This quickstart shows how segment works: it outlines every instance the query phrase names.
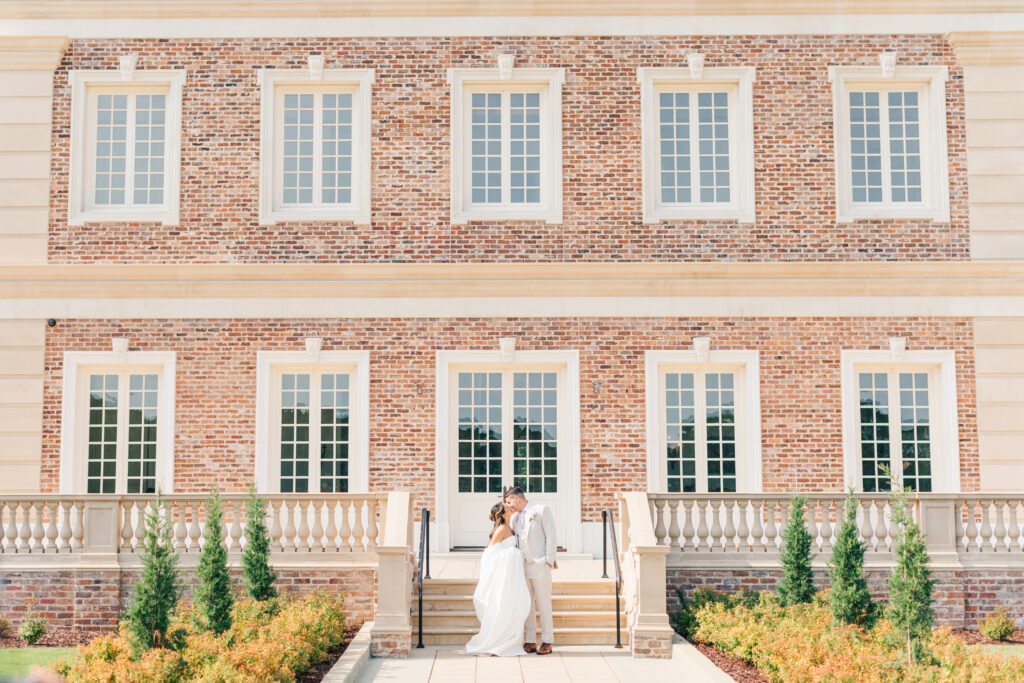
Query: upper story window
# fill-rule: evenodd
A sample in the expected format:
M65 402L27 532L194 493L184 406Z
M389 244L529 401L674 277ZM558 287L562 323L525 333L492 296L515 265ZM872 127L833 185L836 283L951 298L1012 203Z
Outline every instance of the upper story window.
M178 223L181 120L181 94L185 71L150 71L124 68L120 71L75 71L71 73L72 100L69 223L77 226L92 221L155 221L170 225ZM135 64L129 59L124 65Z
M710 493L757 492L761 490L761 465L758 355L756 351L712 351L704 355L694 351L648 351L646 355L648 446L648 488L652 491Z
M482 69L455 69L450 71L452 90L452 221L458 223L474 220L534 219L555 223L561 222L561 87L564 77L563 69L552 68L511 68L509 62L507 71Z
M749 223L754 221L752 85L755 73L754 68L641 68L638 73L641 89L641 112L643 128L643 185L645 221L694 218L736 220Z
M880 492L892 490L892 482L885 472L889 469L906 487L919 492L957 492L959 488L959 467L954 359L953 351L908 351L895 354L889 351L842 351L842 372L844 415L844 441L847 481L861 492Z
M834 67L829 71L833 82L836 149L837 199L837 220L845 221L861 218L914 218L949 221L945 93L946 67L917 67L895 68L887 76L875 67Z
M374 76L372 70L330 69L318 71L266 69L261 72L262 101L261 114L261 177L260 222L265 224L289 220L351 220L358 224L368 224L370 220L370 116L371 86Z
M173 438L174 434L175 356L174 352L69 352L65 354L61 454L61 493L129 494L149 494L161 489L165 494L173 489Z

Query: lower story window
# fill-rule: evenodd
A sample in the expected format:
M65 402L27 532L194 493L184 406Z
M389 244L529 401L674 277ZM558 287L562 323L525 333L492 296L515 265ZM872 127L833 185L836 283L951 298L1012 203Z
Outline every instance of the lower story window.
M349 472L350 436L350 395L352 379L348 372L284 372L279 375L279 404L277 412L279 419L279 489L281 493L330 492L348 492L350 488Z
M931 401L929 389L929 376L927 372L862 372L858 373L861 467L861 481L864 492L891 491L891 481L884 471L888 470L902 479L902 485L920 493L933 491L931 441Z
M157 456L159 374L155 373L97 373L88 375L88 409L86 493L155 493Z
M667 488L669 492L737 492L737 478L735 375L730 372L668 372L664 375L665 417L665 448Z

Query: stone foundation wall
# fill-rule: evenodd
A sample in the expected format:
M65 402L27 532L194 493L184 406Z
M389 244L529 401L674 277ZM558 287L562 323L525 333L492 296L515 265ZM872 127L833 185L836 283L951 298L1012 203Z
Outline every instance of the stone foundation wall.
M1024 626L1024 570L934 570L932 576L936 582L934 591L936 623L959 629L974 629L998 608L1004 608L1019 627ZM681 588L688 598L696 589L705 588L725 592L736 592L743 588L757 592L774 590L782 575L781 569L706 570L688 569L669 569L667 573L668 606L670 614L680 608L676 589ZM869 586L875 600L884 600L888 594L888 570L867 571ZM814 570L816 587L823 589L828 585L826 570Z
M140 571L115 569L95 570L68 569L60 570L4 571L0 576L0 616L17 625L33 602L35 612L46 619L51 628L63 629L78 628L115 628L120 615L130 606L134 586ZM331 593L342 592L346 600L346 616L351 624L361 624L374 618L376 590L376 570L368 567L339 569L323 568L296 569L292 568L277 568L277 586L280 594L297 596L320 590ZM182 569L184 597L191 600L196 583L194 569ZM233 569L231 573L239 596L243 595L240 569Z

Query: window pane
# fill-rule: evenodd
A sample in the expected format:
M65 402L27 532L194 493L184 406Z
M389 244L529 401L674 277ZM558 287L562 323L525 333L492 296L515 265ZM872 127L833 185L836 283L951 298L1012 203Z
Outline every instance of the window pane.
M882 166L881 147L880 92L849 92L850 111L851 177L852 201L859 203L883 202L882 191Z
M902 452L902 469L903 485L916 491L927 492L932 490L930 447L930 416L928 390L928 375L924 373L899 373L899 399Z
M862 484L864 492L877 492L890 490L891 486L889 478L882 472L881 467L891 467L890 449L888 378L885 373L858 373L858 383L860 416Z
M697 94L698 102L698 130L700 197L702 203L730 202L728 116L728 92L702 92Z
M321 161L322 183L322 202L326 204L347 204L352 202L352 95L348 93L324 93L322 97L322 157Z
M308 492L310 433L309 435L310 413L310 374L283 374L282 378L281 407L280 464L280 491L285 492Z
M501 203L501 177L502 173L501 160L502 153L501 112L502 93L472 93L471 98L470 132L471 146L471 203L478 204Z
M666 394L665 398L666 422L666 456L667 460L668 488L669 492L696 492L696 439L694 377L693 373L668 373L666 377Z
M530 372L513 374L513 434L515 485L523 487L529 493L557 493L557 487L557 379L557 373Z
M540 93L510 93L510 201L514 204L540 203Z
M126 203L128 100L127 94L99 94L97 102L96 156L94 201L98 205L122 205Z
M133 203L137 205L157 205L163 202L165 155L166 94L135 96L135 135L133 193Z
M691 199L691 161L689 116L690 94L685 92L677 93L659 93L659 137L660 153L661 201L665 203L689 203Z
M350 395L349 390L350 374L326 374L321 376L320 432L320 492L348 492L349 475L350 419Z
M501 373L458 373L458 453L459 491L464 492L502 492L502 454L501 450L502 430L502 380Z
M90 399L88 424L87 493L114 493L116 489L117 427L118 393L118 375L90 375Z
M313 155L314 121L314 95L310 93L286 93L284 97L283 120L283 204L311 204L313 200Z
M158 374L134 374L129 377L129 395L127 481L127 493L156 493L157 418Z
M888 92L888 97L890 170L893 202L920 202L922 198L919 107L917 92Z
M734 376L730 373L707 373L705 377L706 421L706 440L708 492L735 492L737 480L736 469L735 402Z

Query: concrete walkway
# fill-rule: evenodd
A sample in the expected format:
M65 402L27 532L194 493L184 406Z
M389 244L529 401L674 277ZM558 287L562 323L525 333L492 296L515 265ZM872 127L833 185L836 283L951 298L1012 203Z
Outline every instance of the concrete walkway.
M728 683L733 680L687 643L679 638L674 645L672 660L633 659L626 649L620 651L604 646L571 646L557 647L551 656L531 655L513 658L468 657L459 646L434 646L413 650L409 659L371 659L357 681L363 683L391 681L406 683L460 683L464 682L497 683L608 683L641 681L645 683Z

